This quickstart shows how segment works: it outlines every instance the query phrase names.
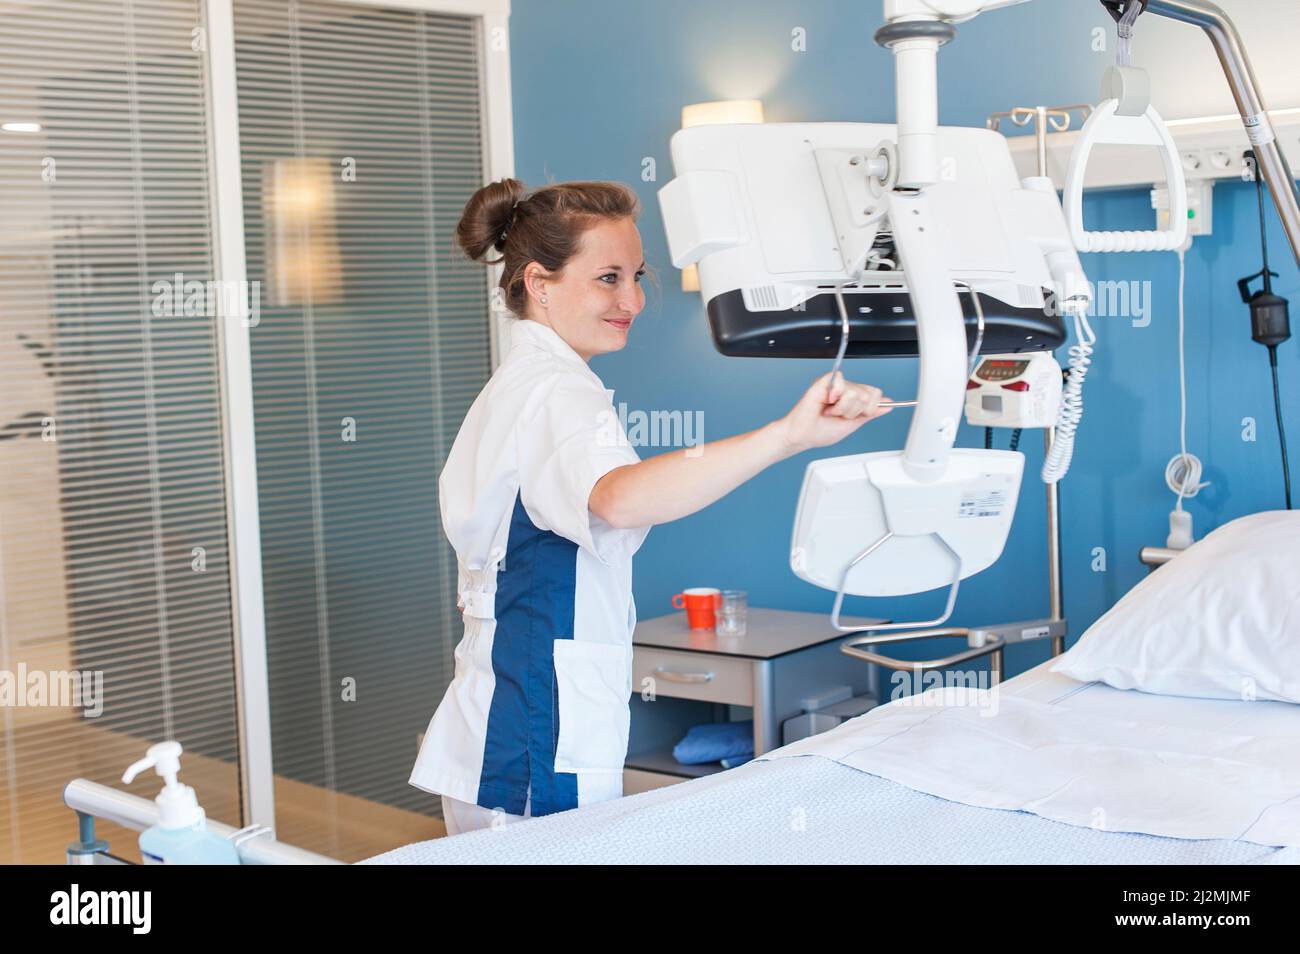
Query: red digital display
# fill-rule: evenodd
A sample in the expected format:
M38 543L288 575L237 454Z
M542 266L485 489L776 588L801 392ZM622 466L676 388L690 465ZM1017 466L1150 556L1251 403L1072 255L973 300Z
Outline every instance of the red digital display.
M1001 359L987 359L982 363L975 375L983 380L994 382L1007 381L1017 377L1022 374L1029 364L1029 360Z

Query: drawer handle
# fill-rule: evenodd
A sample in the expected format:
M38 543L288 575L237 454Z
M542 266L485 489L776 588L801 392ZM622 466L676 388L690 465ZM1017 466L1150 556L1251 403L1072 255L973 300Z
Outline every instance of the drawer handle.
M696 684L709 682L713 680L714 672L696 673L685 673L660 668L655 671L655 675L663 677L666 681L680 683Z

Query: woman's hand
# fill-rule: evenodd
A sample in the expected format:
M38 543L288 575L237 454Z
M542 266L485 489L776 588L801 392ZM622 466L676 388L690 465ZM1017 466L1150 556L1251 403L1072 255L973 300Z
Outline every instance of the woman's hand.
M891 410L879 407L883 397L878 388L844 381L839 373L828 398L829 373L818 379L788 414L757 429L692 448L657 454L635 463L614 467L595 483L588 502L589 510L614 527L622 529L650 526L675 520L703 509L767 467L806 449L833 444L857 430L862 424Z
M793 450L798 451L834 444L853 433L866 422L889 413L891 408L878 406L886 398L877 387L845 381L842 372L829 372L816 380L787 415L778 422L783 426L785 440ZM828 396L828 385L833 373L835 379Z

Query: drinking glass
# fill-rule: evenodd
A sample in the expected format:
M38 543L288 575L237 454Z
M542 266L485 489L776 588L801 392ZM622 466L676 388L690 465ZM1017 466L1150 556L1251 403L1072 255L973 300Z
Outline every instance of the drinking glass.
M715 633L722 636L742 636L746 634L747 611L747 598L745 590L723 590L717 615Z

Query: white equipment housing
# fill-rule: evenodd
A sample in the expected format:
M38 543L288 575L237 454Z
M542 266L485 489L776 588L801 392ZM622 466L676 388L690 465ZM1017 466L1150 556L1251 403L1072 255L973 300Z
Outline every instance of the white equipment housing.
M987 568L1000 557L1013 519L1025 457L1014 451L953 449L943 478L923 485L905 476L898 451L885 451L818 460L809 464L805 474L792 536L791 567L796 576L821 587L859 596L891 596L921 592L951 585ZM894 535L854 565L854 558L887 532Z
M967 422L973 426L1011 428L1045 428L1054 426L1057 421L1062 390L1062 369L1050 352L1023 354L988 355L983 358L971 376L967 386L965 410Z
M868 156L897 136L895 125L853 123L707 124L679 130L671 139L675 177L658 193L672 261L678 269L696 263L705 308L726 294L738 291L750 313L787 311L840 285L856 307L880 292L905 291L908 287L898 262L872 262L872 250L879 235L891 227L885 217L887 196L869 185ZM938 136L940 180L925 190L927 201L941 225L943 251L952 279L1017 309L1043 310L1045 288L1072 293L1086 285L1054 187L1044 178L1019 179L1006 140L1000 133L978 128L939 127Z

